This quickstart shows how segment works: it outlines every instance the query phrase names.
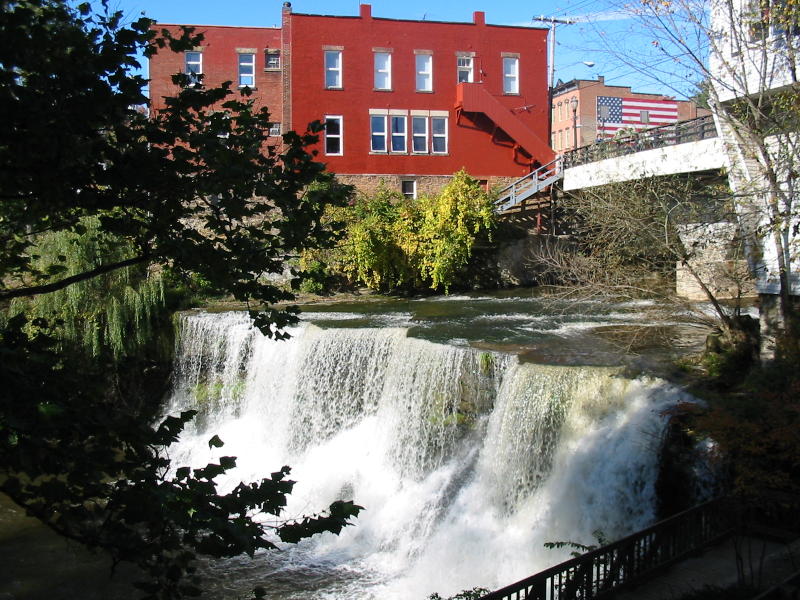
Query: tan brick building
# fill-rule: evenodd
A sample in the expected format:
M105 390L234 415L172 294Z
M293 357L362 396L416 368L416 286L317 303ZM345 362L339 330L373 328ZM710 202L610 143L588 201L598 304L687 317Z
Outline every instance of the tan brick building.
M676 100L664 95L639 93L626 86L612 86L605 83L603 75L595 80L572 80L566 83L559 81L553 89L551 146L558 153L591 144L598 140L611 135L614 130L627 126L633 129L641 129L691 119L710 114L709 110L698 107L694 101Z

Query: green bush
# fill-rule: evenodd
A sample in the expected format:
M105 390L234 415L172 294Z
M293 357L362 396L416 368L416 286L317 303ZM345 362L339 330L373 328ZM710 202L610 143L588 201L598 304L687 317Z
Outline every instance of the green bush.
M336 214L345 224L344 238L331 263L334 269L339 271L350 280L380 291L414 290L424 287L447 292L468 264L476 240L489 237L496 224L492 198L479 184L463 170L454 175L453 180L438 194L413 200L383 186L373 195L359 197L352 207Z

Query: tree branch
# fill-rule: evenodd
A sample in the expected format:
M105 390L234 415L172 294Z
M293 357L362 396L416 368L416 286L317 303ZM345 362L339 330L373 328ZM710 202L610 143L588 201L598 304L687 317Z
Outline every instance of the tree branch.
M58 281L46 284L0 291L0 300L9 300L14 298L34 296L57 291L65 288L73 284L83 281L126 267L146 262L148 259L148 255L140 255L135 257L114 263L99 266L94 269L65 278Z

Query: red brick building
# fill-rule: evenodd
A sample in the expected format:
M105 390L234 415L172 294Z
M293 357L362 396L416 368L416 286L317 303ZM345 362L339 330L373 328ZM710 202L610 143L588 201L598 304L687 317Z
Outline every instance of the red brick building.
M484 12L475 12L471 23L396 20L372 17L370 4L361 4L359 16L327 16L294 13L289 2L285 2L281 28L196 26L205 36L202 46L180 56L162 52L150 60L151 98L157 111L160 98L175 90L170 78L175 72L202 73L209 86L226 81L253 88L257 103L266 105L281 130L303 130L313 119L327 122L326 131L318 146L319 156L341 179L369 189L382 180L409 195L439 188L460 168L491 184L522 176L534 165L551 161L553 154L548 143L548 104L545 29L486 25Z
M623 114L631 111L638 116L634 119L626 119L631 130L638 130L696 118L711 114L709 110L697 106L694 102L686 100L675 100L668 96L635 92L628 86L607 85L602 75L595 80L574 80L557 83L553 91L551 144L554 150L560 153L610 137L617 126L623 126L608 108L613 99L619 99Z

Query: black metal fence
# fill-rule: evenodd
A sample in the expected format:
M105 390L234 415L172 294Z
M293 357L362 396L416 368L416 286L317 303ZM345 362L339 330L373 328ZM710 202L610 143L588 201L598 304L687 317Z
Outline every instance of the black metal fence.
M589 600L603 597L619 587L642 580L654 571L678 561L704 547L720 540L733 531L733 522L727 517L728 511L723 509L723 501L717 499L690 509L625 538L558 565L484 596L481 600Z
M605 140L567 152L563 157L563 168L569 168L605 159L617 157L641 151L717 137L717 131L711 115L670 125L644 130L633 134Z

